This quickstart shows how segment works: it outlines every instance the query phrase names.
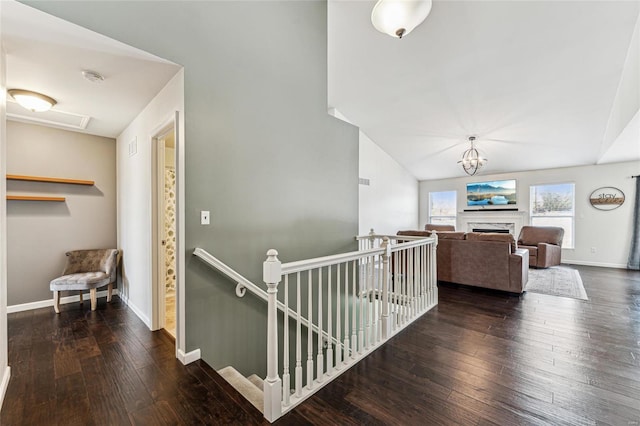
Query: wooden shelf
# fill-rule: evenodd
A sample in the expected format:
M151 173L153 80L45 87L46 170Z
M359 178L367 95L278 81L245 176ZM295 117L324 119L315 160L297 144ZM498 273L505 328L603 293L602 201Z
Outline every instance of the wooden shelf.
M7 200L33 201L48 201L61 202L65 202L65 197L40 196L35 196L13 195L7 195Z
M7 180L31 181L36 182L59 183L68 184L83 185L92 186L96 183L91 180L82 180L62 178L46 177L31 176L19 175L15 175L7 174L6 176Z

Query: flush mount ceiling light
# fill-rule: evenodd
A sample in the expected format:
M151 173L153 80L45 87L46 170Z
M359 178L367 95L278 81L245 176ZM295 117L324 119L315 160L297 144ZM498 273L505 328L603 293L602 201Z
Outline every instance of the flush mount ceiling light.
M400 39L408 34L426 19L430 12L432 7L432 0L379 0L373 8L371 16L371 20L375 28L379 31Z
M476 137L471 135L468 139L470 143L471 147L463 153L462 158L457 164L461 164L464 170L467 174L471 176L475 175L478 170L488 161L486 158L481 157L478 151L475 147L474 144Z
M46 112L58 102L56 100L48 96L39 93L21 89L9 89L8 94L21 106L33 112Z

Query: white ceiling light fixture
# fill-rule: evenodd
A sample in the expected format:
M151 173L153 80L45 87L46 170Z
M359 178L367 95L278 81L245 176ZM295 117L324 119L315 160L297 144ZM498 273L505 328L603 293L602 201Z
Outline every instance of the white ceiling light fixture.
M400 39L408 34L425 20L431 11L432 5L432 0L379 0L372 10L371 19L373 25L379 31Z
M467 174L471 176L475 175L478 170L488 161L486 158L481 157L478 151L475 147L474 143L476 138L475 136L470 136L468 139L470 143L471 147L463 153L462 158L457 164L461 164L464 170Z
M21 106L33 112L45 112L52 108L57 102L56 100L44 94L22 89L10 89L6 92Z

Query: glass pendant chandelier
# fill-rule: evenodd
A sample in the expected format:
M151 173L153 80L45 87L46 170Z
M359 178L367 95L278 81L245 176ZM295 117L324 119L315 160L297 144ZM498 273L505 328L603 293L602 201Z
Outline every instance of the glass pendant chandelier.
M481 157L478 151L475 147L474 143L476 138L475 136L470 136L468 139L470 143L470 148L463 153L462 158L457 164L461 164L464 170L467 174L471 176L475 175L480 168L488 161L486 158Z

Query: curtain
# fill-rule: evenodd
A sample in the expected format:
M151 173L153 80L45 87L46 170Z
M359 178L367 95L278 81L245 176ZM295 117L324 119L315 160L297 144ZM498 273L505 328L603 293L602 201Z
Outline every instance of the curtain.
M632 228L632 236L631 247L627 267L634 270L640 270L640 175L636 177L636 184L634 208L634 212Z

